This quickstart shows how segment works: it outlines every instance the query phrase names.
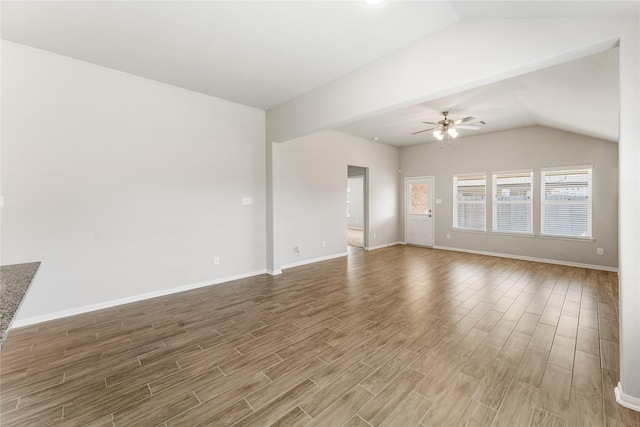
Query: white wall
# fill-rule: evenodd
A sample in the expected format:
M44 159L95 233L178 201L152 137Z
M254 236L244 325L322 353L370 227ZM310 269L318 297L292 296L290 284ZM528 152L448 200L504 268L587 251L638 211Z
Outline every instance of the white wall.
M435 177L435 197L443 202L434 206L435 234L435 246L504 254L595 266L613 269L618 267L617 209L618 199L618 176L617 143L590 138L575 134L542 127L531 127L516 130L458 138L441 148L437 142L401 149L401 169L405 177L430 175ZM491 233L492 219L491 175L493 171L533 170L533 233L540 234L540 168L549 167L577 166L593 165L593 231L594 242L560 239L539 238ZM488 233L453 231L453 188L452 177L456 174L484 172L487 176L487 195L486 216ZM604 256L595 255L598 247L604 248ZM447 233L452 237L446 240Z
M346 232L347 222L345 212L347 167L352 164L368 168L369 243L372 247L395 243L399 240L398 216L399 150L393 147L349 135L338 131L329 130L279 144L279 203L282 221L280 227L281 260L284 267L294 264L325 257L345 254L347 245ZM297 246L302 246L302 251L299 255L293 250ZM322 248L322 241L326 241L326 247Z
M621 33L637 24L637 20L609 19L481 19L461 21L376 61L267 111L267 136L270 141L282 141L354 121L437 98L592 54L614 47ZM442 46L467 46L472 39L474 48L461 55L458 49L449 49Z
M640 188L638 184L640 180L640 113L640 23L636 20L630 31L625 27L621 28L620 53L620 101L619 180L619 192L620 196L619 209L620 269L619 277L620 361L620 384L616 390L618 401L640 412L640 335L640 261Z
M640 326L640 232L640 191L637 184L640 180L640 64L640 26L637 18L586 18L582 19L527 19L465 20L407 47L283 104L267 112L267 138L268 142L283 141L426 101L602 51L620 44L620 90L619 191L619 242L621 383L618 400L640 411ZM276 233L280 220L276 196L269 207L267 224L269 267L276 269L280 261L273 249L279 244ZM462 55L455 49L443 49L442 46L466 46L471 39L474 46ZM278 174L269 169L268 192L273 190L270 179ZM273 165L274 157L268 152L268 165ZM435 51L439 60L433 60Z
M253 240L242 235L231 248L233 263L224 264L210 276L234 274L224 270L251 271L263 249L257 242L264 238L259 220L260 194L253 195L255 213L233 207L238 196L211 184L212 178L235 178L238 191L258 191L264 164L258 164L253 134L263 133L250 117L262 122L261 112L103 69L42 54L14 53L10 55L23 57L19 66L7 66L7 54L3 53L3 113L16 106L11 130L7 131L4 114L2 134L13 137L8 152L3 146L3 175L19 178L17 183L1 184L7 189L3 217L3 240L24 247L4 248L3 262L32 261L34 257L55 261L38 275L50 285L37 285L22 312L50 312L49 297L56 307L72 307L96 301L175 286L174 266L198 264L179 282L204 280L209 276L197 260L198 249L183 253L182 249L226 245L230 242L222 224L242 224ZM621 107L619 158L620 174L620 247L621 397L640 399L640 301L640 208L640 132L638 19L577 19L482 20L462 22L267 112L267 266L276 272L281 264L280 253L287 249L281 241L280 223L288 218L280 205L280 152L271 142L284 141L353 121L552 65L613 47L620 39L620 73ZM444 45L464 45L473 39L474 47L466 56L440 47ZM98 153L88 150L87 141L109 140ZM128 267L113 273L105 262L125 260ZM93 268L106 275L87 285L87 271ZM393 222L385 205L370 206L370 212L382 207L383 222ZM246 163L234 163L232 172L226 166L229 158L246 158ZM203 167L208 154L220 169ZM17 82L13 91L5 82L6 73ZM183 151L168 142L183 138ZM130 239L127 246L104 236ZM151 278L154 283L140 286L141 280ZM199 220L206 232L195 232ZM85 187L97 188L102 198ZM209 194L220 204L211 206ZM439 61L433 61L433 52L439 52ZM16 169L5 174L5 166ZM83 84L95 78L96 84ZM67 252L67 247L82 248Z
M364 185L365 183L364 176L349 176L347 188L348 195L347 195L349 207L348 209L349 213L347 220L347 225L349 228L360 229L364 229Z
M265 271L265 184L264 111L251 108L17 44L2 41L2 193L5 201L2 211L2 264L41 261L42 265L16 320L19 324L151 294L167 292L178 287L209 283L225 278ZM242 197L252 197L253 205L242 206ZM213 268L213 256L220 257L220 266Z

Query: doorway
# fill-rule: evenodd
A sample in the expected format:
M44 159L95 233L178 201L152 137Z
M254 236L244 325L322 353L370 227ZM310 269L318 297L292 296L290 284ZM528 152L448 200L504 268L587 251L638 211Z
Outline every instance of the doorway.
M367 168L348 165L347 184L347 245L351 247L362 248L366 248L366 230L367 226L366 201L366 182Z
M405 178L405 198L406 202L405 215L405 244L433 247L433 228L434 224L433 209L433 177Z

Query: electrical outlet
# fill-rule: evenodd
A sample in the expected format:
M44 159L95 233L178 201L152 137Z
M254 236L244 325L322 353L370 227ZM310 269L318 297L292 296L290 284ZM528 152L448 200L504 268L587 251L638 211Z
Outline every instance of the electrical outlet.
M213 264L214 266L218 266L220 263L220 258L218 257L214 257L213 260Z
M326 241L322 241L322 246L323 248L326 247Z
M451 239L451 235L449 234L447 234L446 237L447 240L450 240Z
M373 233L373 237L375 240L376 236L376 233Z
M302 251L302 247L299 245L298 245L294 247L294 251L298 253L299 255Z
M597 255L603 255L604 253L604 252L603 248L597 248Z

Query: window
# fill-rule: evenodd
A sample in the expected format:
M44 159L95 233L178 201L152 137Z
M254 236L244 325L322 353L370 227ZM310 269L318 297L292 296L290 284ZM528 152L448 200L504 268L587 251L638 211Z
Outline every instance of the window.
M493 174L493 231L513 233L532 233L532 171L525 171L523 172L497 172Z
M572 168L560 169L541 169L541 235L583 238L592 238L592 165Z
M428 187L426 183L410 183L410 214L415 215L426 215L428 210Z
M486 176L483 174L476 174L472 175L462 175L453 177L453 228L472 230L486 231L486 217L485 213L486 197Z

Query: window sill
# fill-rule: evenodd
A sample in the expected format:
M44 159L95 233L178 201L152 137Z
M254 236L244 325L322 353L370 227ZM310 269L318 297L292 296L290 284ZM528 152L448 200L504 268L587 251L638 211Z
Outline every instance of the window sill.
M531 233L523 233L513 232L495 231L491 231L491 234L508 236L512 236L530 238L535 238L536 236L535 234Z
M488 232L485 230L467 229L461 228L457 228L453 227L452 226L451 231L457 232L474 233L482 234L486 234Z
M555 235L551 235L539 234L538 237L544 239L565 240L571 241L590 242L595 242L594 238L581 237L559 236Z

